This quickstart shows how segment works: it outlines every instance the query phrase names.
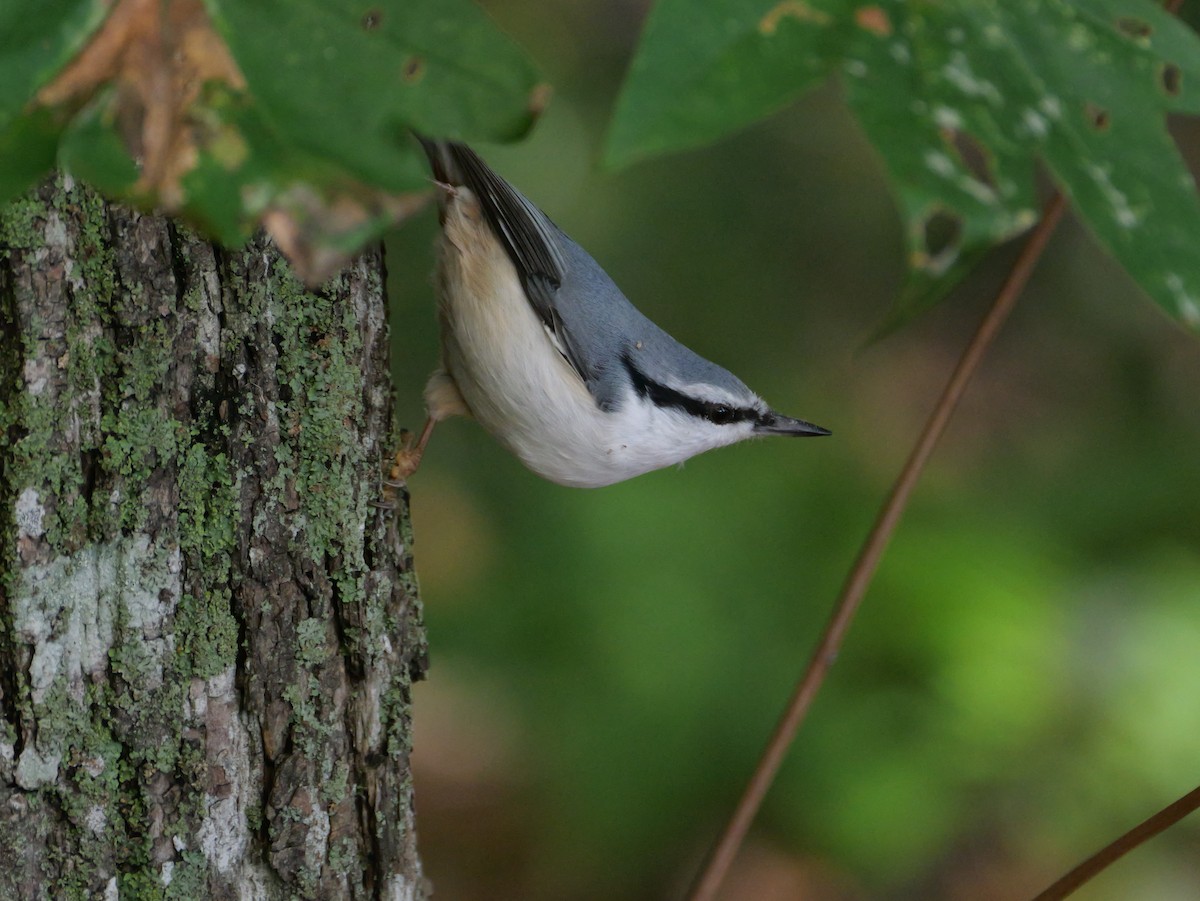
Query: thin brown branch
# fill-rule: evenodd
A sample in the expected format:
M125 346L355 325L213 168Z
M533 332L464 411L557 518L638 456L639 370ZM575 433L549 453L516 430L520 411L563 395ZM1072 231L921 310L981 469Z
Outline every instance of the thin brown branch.
M1046 205L1041 219L1029 237L1000 291L960 358L865 541L843 587L829 621L804 674L795 689L738 804L688 895L689 901L713 901L798 730L838 652L845 635L873 577L882 556L926 464L984 354L1016 302L1066 206L1062 194L1056 193Z
M1032 901L1058 901L1069 896L1088 881L1129 852L1182 819L1200 806L1200 786L1153 815L1080 864L1035 897Z

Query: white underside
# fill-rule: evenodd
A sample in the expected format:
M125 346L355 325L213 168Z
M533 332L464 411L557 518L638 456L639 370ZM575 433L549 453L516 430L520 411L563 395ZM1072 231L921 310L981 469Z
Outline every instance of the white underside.
M750 434L750 425L714 426L675 410L660 408L632 393L615 412L602 412L580 378L555 347L527 300L513 265L483 219L469 190L459 187L447 203L438 270L444 372L435 374L426 390L426 401L434 420L465 412L451 387L456 386L468 412L535 473L562 485L597 488L680 462L700 452L743 439Z

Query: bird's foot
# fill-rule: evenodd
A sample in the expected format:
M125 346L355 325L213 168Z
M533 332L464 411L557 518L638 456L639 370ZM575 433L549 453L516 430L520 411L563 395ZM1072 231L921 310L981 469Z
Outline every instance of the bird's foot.
M428 419L419 437L414 440L413 434L408 429L400 432L401 446L395 453L387 476L383 481L382 501L375 505L387 509L395 509L395 490L405 486L408 479L418 468L434 425L434 419Z
M388 476L384 481L385 486L394 487L400 487L419 467L424 449L423 444L416 440L410 430L402 430L400 434L401 442L401 447L395 452Z

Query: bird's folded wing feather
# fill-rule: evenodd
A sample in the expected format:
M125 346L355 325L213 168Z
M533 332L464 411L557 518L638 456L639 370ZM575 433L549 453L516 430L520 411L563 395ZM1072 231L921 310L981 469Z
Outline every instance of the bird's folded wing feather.
M573 342L569 331L558 308L561 299L560 290L566 275L566 262L558 243L556 226L535 206L492 170L468 146L454 142L437 142L420 138L438 179L468 187L479 201L487 221L505 248L518 273L530 303L555 346L585 383L590 383L589 368L577 342Z

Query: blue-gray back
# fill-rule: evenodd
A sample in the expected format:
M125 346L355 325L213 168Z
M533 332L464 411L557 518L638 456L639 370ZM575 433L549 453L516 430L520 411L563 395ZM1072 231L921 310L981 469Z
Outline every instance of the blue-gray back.
M702 383L721 387L737 395L750 395L749 389L732 374L679 343L635 308L593 258L511 185L492 171L467 145L421 139L438 181L468 187L478 198L486 218L514 264L532 308L553 335L561 352L585 383L601 409L614 409L625 395L633 371L657 383L674 386Z

